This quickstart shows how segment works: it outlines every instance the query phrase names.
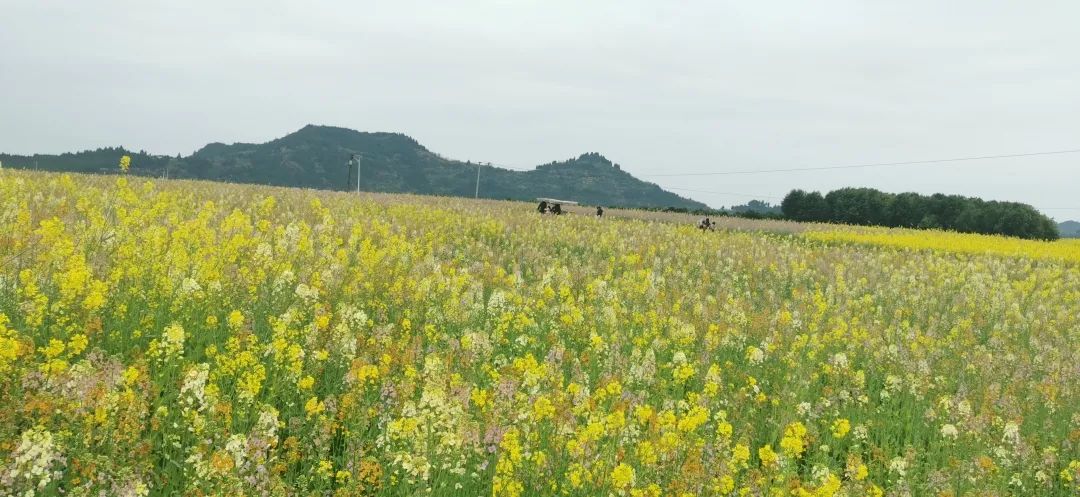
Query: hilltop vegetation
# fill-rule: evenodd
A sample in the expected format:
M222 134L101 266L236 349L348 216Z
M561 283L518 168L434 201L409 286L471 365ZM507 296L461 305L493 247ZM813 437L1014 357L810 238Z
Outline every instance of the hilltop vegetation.
M764 215L778 215L783 213L779 205L773 205L767 202L759 200L751 200L745 204L735 205L731 207L728 210L735 213L754 213Z
M345 165L353 153L361 155L361 188L366 191L472 197L476 191L477 164L446 159L428 150L410 137L393 133L366 133L338 127L309 125L284 137L260 144L209 144L189 156L167 157L143 152L133 153L121 148L105 148L92 151L54 155L17 156L0 154L0 160L8 167L53 171L114 173L120 157L129 153L132 157L131 172L138 175L184 179L200 179L333 190L355 189L356 181ZM654 184L640 181L598 153L588 153L569 160L549 163L528 171L518 171L488 166L481 167L479 193L482 198L532 200L537 197L554 197L596 205L614 205L632 207L677 207L691 209L707 209L705 204L666 191Z
M0 184L0 495L268 495L403 496L727 496L1075 495L1080 489L1080 373L1074 356L1080 336L1080 243L1031 241L943 232L804 226L789 233L737 231L700 232L686 224L581 216L539 217L530 204L403 196L374 196L232 184L1 171Z

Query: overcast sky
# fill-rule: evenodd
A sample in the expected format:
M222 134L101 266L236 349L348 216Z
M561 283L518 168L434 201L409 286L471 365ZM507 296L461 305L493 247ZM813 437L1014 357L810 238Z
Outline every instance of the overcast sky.
M889 191L948 192L1032 203L1057 219L1080 218L1080 154L898 167L747 175L662 177L649 174L810 167L1080 149L1080 1L716 1L597 0L489 1L224 1L0 0L0 151L11 153L57 152L116 145L163 154L189 153L209 142L266 142L310 123L406 133L443 156L527 167L596 150L644 179L677 189L681 193L715 206L782 196L792 188L827 190L847 186L869 186Z

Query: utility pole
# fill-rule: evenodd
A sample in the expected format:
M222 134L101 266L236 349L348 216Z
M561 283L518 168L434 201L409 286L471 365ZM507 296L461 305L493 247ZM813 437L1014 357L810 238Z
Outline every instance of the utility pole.
M348 177L347 182L351 180L352 170L354 166L356 169L356 192L359 193L360 191L360 163L359 154L353 154L351 155L350 159L347 163L347 171Z
M474 196L474 198L478 198L479 187L480 173L481 166L479 162L477 164L477 169L476 186Z
M349 159L346 163L346 171L347 175L346 180L346 191L348 190L350 183L351 185L352 175L353 161L354 157L352 154Z

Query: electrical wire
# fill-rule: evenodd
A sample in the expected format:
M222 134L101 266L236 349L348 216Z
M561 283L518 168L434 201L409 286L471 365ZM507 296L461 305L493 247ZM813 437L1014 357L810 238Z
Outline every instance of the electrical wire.
M912 161L841 165L810 167L790 168L759 170L748 170L705 172L648 174L641 175L647 177L707 176L728 175L756 174L786 172L811 171L882 167L888 167L969 161L995 159L1040 156L1080 153L1080 149L1069 149L1065 150L1025 153L979 156Z

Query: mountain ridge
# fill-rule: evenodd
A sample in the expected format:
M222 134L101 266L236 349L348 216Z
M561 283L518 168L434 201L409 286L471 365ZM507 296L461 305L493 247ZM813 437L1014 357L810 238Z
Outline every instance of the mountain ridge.
M1062 237L1076 238L1080 238L1080 222L1073 220L1067 220L1057 224Z
M380 132L363 132L341 127L309 124L293 132L263 143L208 143L189 155L165 156L113 147L58 154L12 155L0 153L0 160L7 167L70 172L113 173L122 154L132 156L131 173L146 176L167 176L171 178L212 180L338 190L355 189L355 177L346 165L353 153L361 157L361 190L370 191L472 197L476 190L476 173L480 167L480 198L532 200L538 197L552 197L578 201L585 204L630 207L678 207L692 209L707 209L708 205L665 190L653 183L643 181L626 172L599 153L587 153L562 161L553 161L522 172L485 164L449 159L429 150L413 138L400 133Z

